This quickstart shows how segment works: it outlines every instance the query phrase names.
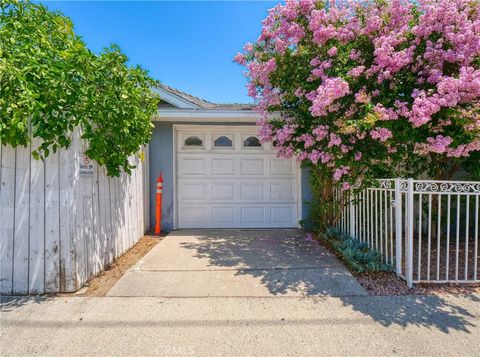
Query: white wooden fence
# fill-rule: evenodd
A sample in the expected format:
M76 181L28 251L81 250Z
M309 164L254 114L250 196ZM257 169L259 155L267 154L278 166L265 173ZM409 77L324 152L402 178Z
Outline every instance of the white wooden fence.
M409 286L419 282L442 283L452 282L463 283L480 282L479 260L480 182L443 181L403 179L381 179L377 187L368 188L353 197L337 195L341 209L337 227L347 234L365 243L371 248L381 253L384 261L394 267L398 275L404 278Z
M1 260L0 279L0 293L5 294L35 294L76 291L90 279L110 265L113 261L136 243L148 228L148 162L143 163L137 159L133 162L138 166L130 176L123 174L117 178L106 177L104 169L93 162L93 174L79 175L79 162L86 147L75 132L71 148L49 155L45 162L35 160L31 156L31 150L39 143L35 140L30 146L15 149L2 145L0 149L0 256Z

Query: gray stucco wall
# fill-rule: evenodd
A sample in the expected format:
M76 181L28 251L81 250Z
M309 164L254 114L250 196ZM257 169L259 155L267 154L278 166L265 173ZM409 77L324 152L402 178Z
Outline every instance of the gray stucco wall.
M173 209L174 199L173 184L174 180L173 163L173 124L182 124L181 122L155 122L152 139L149 146L150 178L150 204L151 230L155 224L155 200L156 180L161 171L163 174L163 188L162 211L162 231L169 231L173 230ZM309 174L306 169L302 169L301 179L302 181L302 219L308 218L308 202L311 196L311 192L309 184ZM195 123L195 125L254 125L247 123L220 123L205 122L201 123ZM183 123L184 124L193 124L191 123Z

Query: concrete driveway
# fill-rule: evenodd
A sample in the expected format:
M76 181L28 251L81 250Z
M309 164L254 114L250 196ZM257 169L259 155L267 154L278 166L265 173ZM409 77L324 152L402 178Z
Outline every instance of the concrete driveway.
M285 230L182 230L171 233L139 262L127 272L108 294L108 296L194 297L259 297L282 296L361 296L368 295L356 280L335 257L315 242L307 241L302 231Z

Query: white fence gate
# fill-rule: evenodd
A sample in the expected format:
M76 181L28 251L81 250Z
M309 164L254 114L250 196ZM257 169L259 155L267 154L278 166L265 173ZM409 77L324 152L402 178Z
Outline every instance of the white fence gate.
M106 176L104 169L93 162L91 170L80 172L80 163L87 145L80 138L80 134L75 132L71 147L49 155L44 162L31 158L31 152L39 142L35 138L31 145L14 149L8 146L0 145L0 294L35 294L77 291L86 282L103 270L138 241L148 227L148 162L143 163L137 158L132 159L137 166L131 176L124 173L114 178Z
M377 187L368 188L353 197L338 195L341 210L339 219L336 225L341 231L365 243L371 248L381 253L384 262L394 266L397 274L407 281L408 286L418 282L441 283L453 282L458 283L467 283L480 282L479 260L480 182L444 181L404 179L381 179Z

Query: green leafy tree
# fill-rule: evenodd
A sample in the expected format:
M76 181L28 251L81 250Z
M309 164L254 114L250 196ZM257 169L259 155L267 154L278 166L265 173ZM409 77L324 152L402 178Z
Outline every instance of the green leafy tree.
M74 33L72 21L59 12L49 11L45 6L26 1L0 0L0 141L2 145L27 145L33 137L41 138L41 145L32 153L37 159L46 157L52 151L70 146L72 133L75 128L81 129L83 139L88 141L87 155L106 167L109 175L118 175L122 169L129 173L132 167L127 159L150 141L152 127L151 118L157 107L158 99L150 89L157 84L141 67L130 68L127 64L128 58L114 45L97 55L89 50L79 36Z

